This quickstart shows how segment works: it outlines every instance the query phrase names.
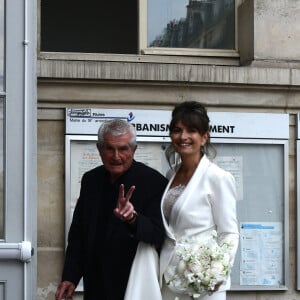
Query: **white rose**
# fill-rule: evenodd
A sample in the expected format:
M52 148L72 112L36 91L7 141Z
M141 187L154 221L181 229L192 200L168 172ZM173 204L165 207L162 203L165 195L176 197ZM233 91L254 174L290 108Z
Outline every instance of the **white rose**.
M193 253L197 253L199 251L200 247L198 244L193 244L190 248L190 252Z
M185 261L181 260L180 260L177 267L177 270L179 274L183 274L186 269L186 265Z
M198 274L201 273L199 274L203 273L204 269L202 265L199 263L191 263L190 265L189 263L189 268L192 273Z
M223 264L219 261L212 261L211 266L211 272L212 274L221 275L224 269L224 268Z
M201 279L201 284L204 286L209 286L212 278L211 278L210 274L206 273L206 275L205 273Z

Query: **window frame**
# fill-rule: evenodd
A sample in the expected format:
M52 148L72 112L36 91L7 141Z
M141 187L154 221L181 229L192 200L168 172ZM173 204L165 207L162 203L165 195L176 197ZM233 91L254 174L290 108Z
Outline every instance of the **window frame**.
M235 0L235 50L217 49L202 49L172 48L149 48L144 46L147 45L147 0L139 0L137 9L139 17L138 24L138 45L137 54L121 54L99 53L60 52L53 52L41 51L40 47L41 27L41 0L38 0L38 16L37 14L38 32L37 48L38 50L37 57L39 61L46 61L51 62L51 60L66 61L99 61L145 63L173 63L180 64L211 65L240 66L240 55L238 49L238 26L237 22L238 18L238 8L243 2L243 0Z
M148 0L139 0L139 20L138 46L138 50L140 54L149 55L170 55L181 56L185 55L190 56L204 56L227 57L239 57L238 48L238 29L237 31L238 23L238 7L242 2L242 0L235 0L235 46L233 50L223 49L209 49L175 48L153 47L147 47L147 24L148 20L147 11L147 6Z

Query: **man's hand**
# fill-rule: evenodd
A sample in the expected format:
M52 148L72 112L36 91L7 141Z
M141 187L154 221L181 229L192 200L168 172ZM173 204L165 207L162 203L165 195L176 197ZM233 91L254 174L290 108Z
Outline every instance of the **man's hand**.
M135 189L135 186L131 186L128 192L124 196L124 184L121 184L119 190L118 200L116 208L114 210L114 214L120 219L125 222L129 221L133 218L134 214L134 208L130 201L130 199Z
M63 281L58 287L55 295L55 299L58 300L64 300L62 299L68 300L72 299L73 294L76 287L75 286L72 282L68 281Z

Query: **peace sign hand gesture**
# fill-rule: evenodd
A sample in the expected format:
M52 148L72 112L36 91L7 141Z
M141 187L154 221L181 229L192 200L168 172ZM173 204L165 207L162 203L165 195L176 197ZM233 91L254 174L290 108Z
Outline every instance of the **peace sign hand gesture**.
M117 217L123 221L127 222L132 223L135 221L136 213L132 204L130 201L130 199L135 189L135 186L131 186L125 196L124 193L124 184L120 184L119 192L117 204L116 208L114 209L114 213Z

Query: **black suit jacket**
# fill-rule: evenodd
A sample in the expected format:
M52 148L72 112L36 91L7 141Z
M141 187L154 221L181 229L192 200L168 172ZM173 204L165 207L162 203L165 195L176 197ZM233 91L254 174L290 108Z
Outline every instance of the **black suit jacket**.
M68 280L77 285L82 276L84 284L84 300L123 300L132 262L134 258L138 242L142 241L160 246L164 238L164 230L160 210L160 204L162 195L167 183L167 179L153 169L141 163L134 161L132 165L114 184L110 184L109 175L103 166L98 167L84 174L82 179L80 195L74 213L68 237L68 243L62 280ZM122 182L125 186L125 193L133 185L137 186L130 200L138 213L136 224L132 226L120 220L112 214L118 197L119 187Z

